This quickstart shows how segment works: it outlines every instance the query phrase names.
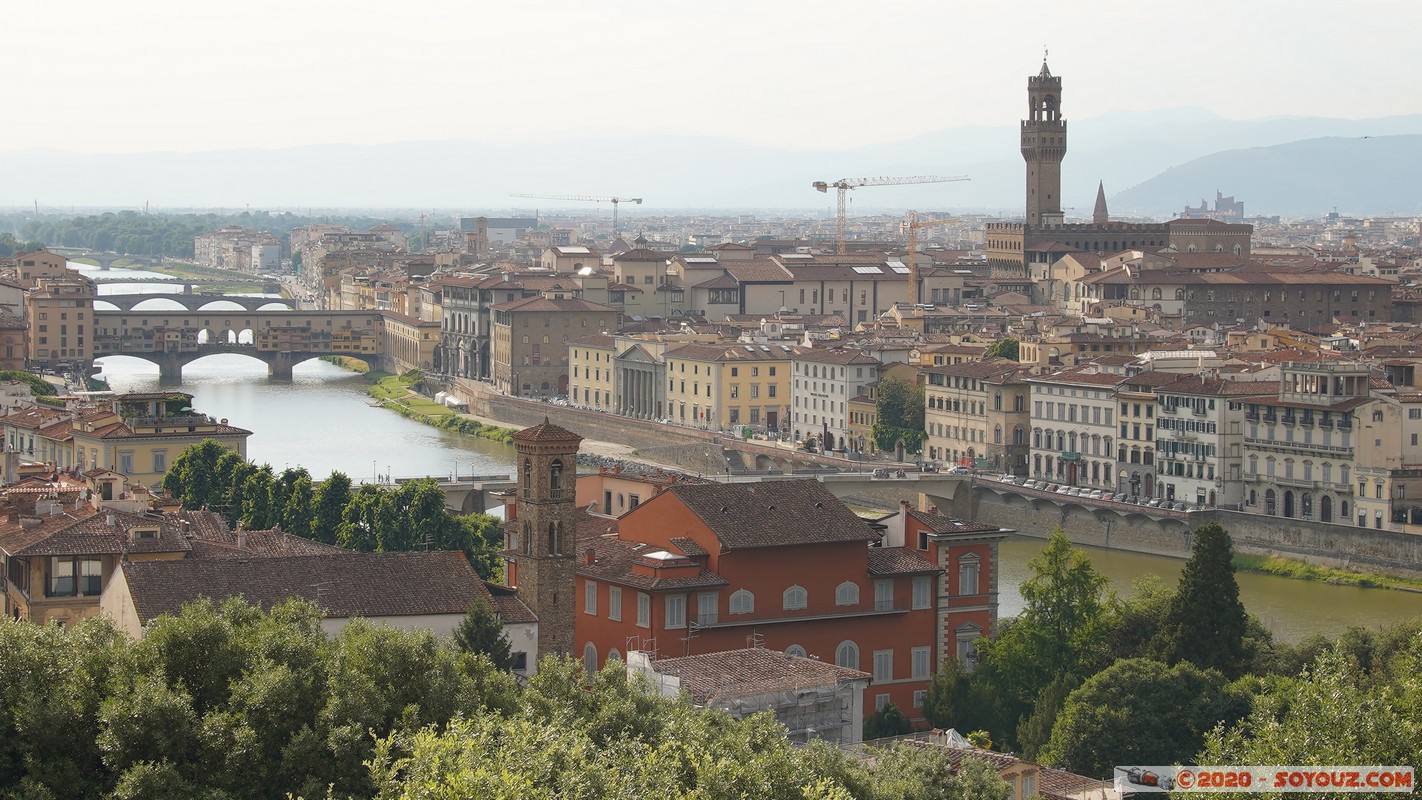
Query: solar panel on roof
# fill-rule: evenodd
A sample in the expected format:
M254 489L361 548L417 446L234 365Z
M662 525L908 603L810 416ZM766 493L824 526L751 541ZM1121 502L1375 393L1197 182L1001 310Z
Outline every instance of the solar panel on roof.
M684 258L685 263L718 263L716 258L702 257L696 257L692 258Z
M892 271L898 274L907 274L911 272L910 268L906 266L899 264L901 265L891 265Z

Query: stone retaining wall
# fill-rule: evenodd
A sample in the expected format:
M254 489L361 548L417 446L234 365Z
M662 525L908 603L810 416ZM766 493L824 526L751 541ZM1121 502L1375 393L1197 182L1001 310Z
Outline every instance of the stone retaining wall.
M959 494L952 506L954 513L971 519L1011 528L1024 535L1045 538L1056 525L1075 543L1181 558L1189 557L1193 527L1215 520L1229 531L1236 550L1244 554L1281 557L1327 566L1407 577L1422 577L1422 536L1404 533L1221 510L1202 511L1160 519L1126 510L1132 507L1108 503L1096 505L1068 504L1059 506L1050 500L1017 494L1002 494L981 488Z

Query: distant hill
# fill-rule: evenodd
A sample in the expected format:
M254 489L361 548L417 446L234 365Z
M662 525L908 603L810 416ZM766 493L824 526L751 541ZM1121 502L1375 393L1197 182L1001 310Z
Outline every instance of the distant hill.
M568 205L591 210L593 206L508 198L511 193L641 195L646 205L621 209L629 215L687 208L792 209L830 211L835 198L813 191L812 181L875 175L968 174L973 182L865 189L852 193L855 212L910 208L1022 213L1023 171L1016 125L960 127L900 141L837 151L788 150L710 137L667 135L499 146L470 141L406 142L375 146L326 145L266 150L88 155L38 151L0 153L0 206L69 205L175 208L437 208L507 212ZM1239 196L1251 212L1278 210L1259 189L1239 185L1228 171L1162 188L1160 196L1141 194L1162 170L1226 150L1277 146L1295 140L1339 136L1422 134L1422 114L1360 121L1309 117L1228 121L1196 107L1140 112L1118 112L1070 122L1070 146L1064 169L1063 195L1072 215L1089 215L1098 180L1104 180L1115 212L1133 208L1168 213L1217 189ZM1408 183L1395 181L1388 186L1372 185L1374 195L1404 194ZM1397 204L1381 203L1360 210L1392 210ZM1339 198L1318 207L1345 205Z
M1139 213L1162 214L1180 210L1187 202L1196 204L1203 198L1213 202L1216 188L1245 202L1246 214L1321 215L1334 209L1353 214L1422 214L1422 161L1416 156L1422 146L1422 135L1317 138L1266 147L1228 150L1199 158L1169 169L1108 199L1113 214Z

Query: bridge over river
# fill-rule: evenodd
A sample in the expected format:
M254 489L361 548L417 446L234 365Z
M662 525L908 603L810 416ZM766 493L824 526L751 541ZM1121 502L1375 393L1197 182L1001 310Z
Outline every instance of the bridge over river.
M209 294L203 293L184 293L182 294L116 294L100 295L95 298L97 303L108 303L123 311L132 311L134 307L146 301L155 300L171 301L180 305L188 311L199 311L216 302L225 302L237 304L247 311L254 312L272 305L280 306L289 309L295 308L295 301L287 298L244 295ZM157 309L154 311L162 311L168 309Z

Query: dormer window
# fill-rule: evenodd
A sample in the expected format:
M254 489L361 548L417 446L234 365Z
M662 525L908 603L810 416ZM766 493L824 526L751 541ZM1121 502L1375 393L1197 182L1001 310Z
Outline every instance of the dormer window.
M134 528L129 531L131 541L135 542L145 540L156 540L160 538L160 529L156 527L145 527L141 528Z

